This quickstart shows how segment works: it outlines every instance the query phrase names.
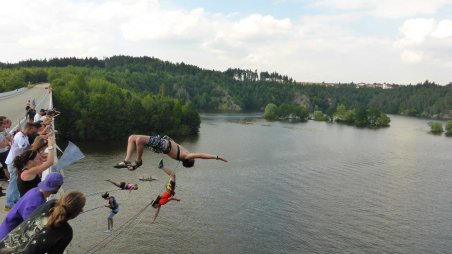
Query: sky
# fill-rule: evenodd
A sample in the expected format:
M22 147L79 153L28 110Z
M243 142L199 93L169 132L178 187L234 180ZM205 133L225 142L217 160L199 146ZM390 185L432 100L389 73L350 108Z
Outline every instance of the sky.
M444 86L452 81L452 0L239 0L64 0L2 0L0 4L0 62L14 63L22 60L61 57L110 57L114 55L149 56L176 63L181 62L198 66L202 68L223 71L229 68L238 68L281 73L301 82L348 82L414 84L429 80Z

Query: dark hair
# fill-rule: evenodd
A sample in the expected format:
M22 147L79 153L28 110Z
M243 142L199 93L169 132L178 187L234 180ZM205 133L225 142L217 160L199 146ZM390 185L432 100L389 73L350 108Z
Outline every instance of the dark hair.
M193 167L195 162L195 160L193 159L188 159L190 160L184 159L186 160L182 160L182 165L187 168Z
M39 123L26 123L24 127L24 129L37 128L37 129L41 127L41 124Z
M6 116L0 116L0 125L5 124L9 121L6 120L8 120Z
M109 193L107 192L101 195L101 197L105 199L109 197Z
M23 152L18 156L16 156L13 162L14 167L18 170L20 171L25 167L26 163L30 160L34 160L36 157L38 153L37 151L33 150L26 150Z

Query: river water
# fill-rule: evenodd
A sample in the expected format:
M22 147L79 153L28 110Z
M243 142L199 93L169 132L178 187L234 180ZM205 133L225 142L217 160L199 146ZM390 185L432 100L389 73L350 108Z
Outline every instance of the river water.
M204 114L198 137L176 140L191 151L219 154L228 159L228 163L212 160L198 160L194 168L187 169L165 156L148 151L144 152L143 166L133 172L111 167L124 158L126 141L78 144L87 158L65 169L65 190L78 189L88 195L85 210L105 205L99 193L108 190L120 203L120 212L114 217L115 229L111 236L103 233L107 226L108 208L101 208L86 212L73 220L74 238L68 249L70 253L85 253L92 250L98 253L452 253L452 138L431 135L426 120L391 115L391 127L380 129L361 129L344 125L310 121L305 123L267 122L258 114ZM182 202L172 202L162 207L156 224L150 223L154 211L153 207L144 208L163 188L167 180L167 176L156 167L161 157L169 167L175 168L177 177L176 195ZM139 190L131 192L115 190L114 186L103 180L110 178L114 180L139 183ZM152 183L137 180L143 176L160 178Z

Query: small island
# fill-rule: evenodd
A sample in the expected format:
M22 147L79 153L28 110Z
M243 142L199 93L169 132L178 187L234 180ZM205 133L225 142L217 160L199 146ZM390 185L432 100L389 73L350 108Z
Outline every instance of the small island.
M382 127L388 127L390 122L390 118L382 112L372 107L361 107L349 109L347 110L343 104L337 106L336 111L329 115L324 114L322 111L314 110L311 115L306 108L302 106L294 104L282 104L278 106L274 103L270 103L265 107L264 118L271 121L278 120L296 119L302 121L306 121L310 119L317 121L333 121L359 127L375 128Z
M448 120L450 121L447 121L444 128L441 122L430 122L428 123L431 129L430 132L431 133L435 135L441 135L444 131L445 133L445 135L449 137L452 137L452 120Z

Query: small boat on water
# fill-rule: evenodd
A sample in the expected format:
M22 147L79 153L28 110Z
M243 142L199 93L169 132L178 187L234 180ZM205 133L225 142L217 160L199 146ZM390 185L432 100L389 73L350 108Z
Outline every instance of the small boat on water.
M142 177L138 179L141 181L154 181L159 179L155 178L154 178L151 176L147 177Z

